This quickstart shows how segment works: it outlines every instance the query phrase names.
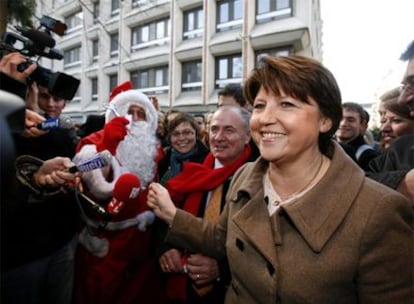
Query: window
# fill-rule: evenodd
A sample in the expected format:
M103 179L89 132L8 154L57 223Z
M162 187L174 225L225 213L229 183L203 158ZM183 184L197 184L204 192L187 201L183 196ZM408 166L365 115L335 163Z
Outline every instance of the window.
M112 91L118 84L118 75L116 74L112 74L114 75L109 75L109 92L113 92Z
M65 17L64 20L65 25L66 23L67 28L67 32L73 31L82 27L83 19L83 15L82 10L71 15Z
M97 1L93 3L93 12L92 10L93 16L93 23L96 24L98 22L99 18L99 1Z
M225 56L221 57L217 57L216 62L216 88L223 88L226 84L235 82L240 83L242 80L243 67L241 54L237 54L233 55Z
M199 8L189 11L184 12L184 20L183 39L192 39L197 37L201 37L203 34L204 13L202 7L199 7Z
M256 66L258 65L261 58L262 57L265 55L278 56L288 56L292 54L293 54L293 47L291 47L287 46L287 47L276 48L270 49L261 50L256 52Z
M93 62L96 62L98 60L99 54L99 40L97 39L93 40L92 41L92 58Z
M110 39L110 57L114 57L118 56L119 50L119 38L118 33L113 33L115 34L111 34Z
M98 79L96 78L92 78L91 81L92 94L91 95L92 99L91 97L92 102L97 102L98 100Z
M256 4L257 9L256 22L258 23L262 23L292 16L292 5L291 0L257 0L257 6Z
M151 3L151 0L132 0L132 6L135 7L139 7L139 6Z
M243 8L243 0L226 0L224 1L217 2L217 32L225 31L243 27L242 26Z
M170 25L170 21L168 18L164 19L140 26L132 28L131 33L131 51L133 52L139 49L155 46L158 46L167 43L169 35Z
M139 89L146 94L155 94L164 93L168 92L168 66L159 67L143 70L139 70L131 73L131 80L135 88Z
M202 65L201 60L197 60L197 61L186 62L182 64L182 91L200 90L202 85L201 81L202 79Z
M111 0L111 16L113 16L118 15L120 10L119 1L123 1L121 0Z
M64 51L64 66L67 67L80 63L80 60L81 46L77 46L70 49Z

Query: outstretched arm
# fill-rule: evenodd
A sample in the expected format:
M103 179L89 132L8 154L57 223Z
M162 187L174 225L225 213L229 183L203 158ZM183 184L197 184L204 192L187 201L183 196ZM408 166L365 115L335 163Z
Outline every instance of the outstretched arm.
M171 225L172 222L177 211L177 209L172 201L167 189L158 183L151 183L149 186L147 201L148 206L153 209L156 215L163 220L168 224Z

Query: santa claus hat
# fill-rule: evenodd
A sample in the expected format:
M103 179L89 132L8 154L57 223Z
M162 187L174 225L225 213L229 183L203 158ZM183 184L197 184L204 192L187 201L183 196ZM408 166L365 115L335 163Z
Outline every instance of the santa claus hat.
M134 87L133 86L131 81L125 81L113 89L111 93L109 98L109 102L111 102L114 97L120 93L126 91L130 90Z
M144 109L146 117L146 121L150 124L151 130L155 131L157 127L157 112L152 103L146 95L139 91L130 89L131 90L122 91L118 92L114 98L109 102L117 111L121 116L127 116L130 105L137 105ZM108 109L106 112L105 119L107 123L109 121L116 116L112 110Z

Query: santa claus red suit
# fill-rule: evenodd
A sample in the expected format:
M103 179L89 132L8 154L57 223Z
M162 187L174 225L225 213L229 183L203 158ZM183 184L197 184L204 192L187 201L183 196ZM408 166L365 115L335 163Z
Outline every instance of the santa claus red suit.
M106 113L106 123L103 129L81 140L74 162L83 163L101 151L108 150L112 155L109 166L83 173L82 180L84 191L83 196L89 198L81 200L80 204L84 225L80 233L77 255L77 270L75 288L76 303L122 304L135 303L162 303L163 295L158 268L152 246L152 226L155 216L146 205L147 187L149 183L155 180L157 160L162 156L156 136L157 112L145 94L130 89L131 83L125 83L112 92L115 96L110 102L110 106ZM135 119L136 115L132 115L131 109L140 110L140 119Z

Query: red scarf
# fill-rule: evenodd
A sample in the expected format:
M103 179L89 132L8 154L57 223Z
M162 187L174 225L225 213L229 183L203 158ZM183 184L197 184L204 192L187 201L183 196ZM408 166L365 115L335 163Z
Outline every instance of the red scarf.
M247 144L244 149L243 153L232 163L221 168L215 169L213 167L215 160L211 152L209 153L202 164L189 162L184 163L182 171L177 175L169 180L166 185L173 201L187 211L197 216L204 192L209 191L224 183L226 179L230 177L248 160L251 150L250 145ZM184 204L180 204L185 199Z
M181 208L197 216L199 211L202 199L205 191L209 191L224 183L226 179L232 176L248 159L250 155L251 149L248 143L243 152L233 163L218 169L213 169L215 159L211 153L209 153L202 164L189 162L184 163L182 171L177 175L169 180L166 184L172 199L178 205L183 207ZM175 300L186 301L186 293L187 275L177 274L170 274L167 283L167 295L170 300ZM187 257L186 253L183 257L183 264Z

